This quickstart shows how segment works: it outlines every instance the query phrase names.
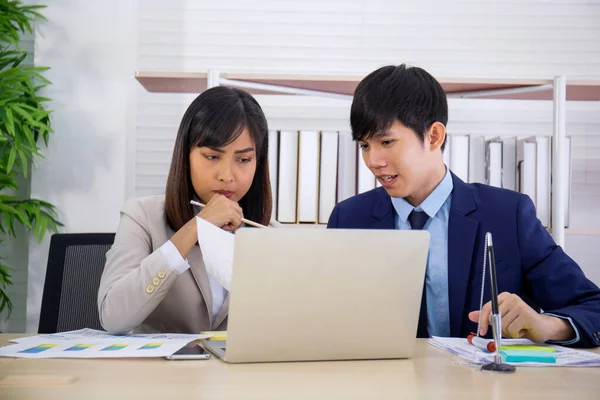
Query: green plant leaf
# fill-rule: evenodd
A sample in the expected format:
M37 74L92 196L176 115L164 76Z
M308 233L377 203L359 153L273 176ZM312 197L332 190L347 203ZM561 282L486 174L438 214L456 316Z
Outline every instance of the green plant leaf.
M30 5L32 6L27 6L23 7L23 10L25 10L30 14L35 17L44 20L46 20L46 18L41 14L33 10L40 9L47 7L46 5Z
M0 70L2 70L10 64L14 63L16 59L21 56L23 52L21 51L13 50L10 50L6 51L1 51L0 54Z
M13 115L11 109L7 107L4 111L5 111L6 119L6 126L7 130L10 135L15 136L14 120Z
M23 172L24 177L27 178L28 174L28 160L26 156L24 151L21 149L19 149L18 152L21 163L21 167Z
M17 149L16 147L12 147L9 154L8 161L6 167L6 172L9 173L11 172L12 168L13 168L17 153Z
M22 63L25 59L27 55L27 53L23 51L18 51L19 55L18 56L13 58L12 63L12 68L15 68L22 64Z
M16 179L2 172L0 172L0 190L3 189L17 189L17 184Z
M31 128L29 126L25 125L23 125L22 128L22 132L30 146L33 148L35 148L35 144L36 144L35 140L31 132Z
M34 120L28 112L24 110L21 106L16 104L12 104L11 107L14 111L22 117L30 124L33 126L38 127L40 126L40 123Z
M24 65L28 54L22 47L21 38L26 31L31 33L36 18L45 19L38 11L46 5L24 5L22 0L0 0L0 231L7 235L16 236L15 227L19 224L23 225L40 241L48 231L56 232L61 224L52 204L35 199L19 198L9 193L18 188L17 177L22 173L27 178L31 169L29 165L35 166L35 159L42 156L38 139L42 138L46 147L52 130L50 115L52 111L46 110L43 105L51 100L38 95L39 91L51 83L43 74L50 68L46 67ZM12 304L6 291L7 287L12 284L10 268L0 262L0 313L4 310L12 311Z
M0 107L5 107L5 105L14 101L18 100L18 96L14 95L1 99L0 100Z
M12 277L11 275L12 269L6 265L0 262L0 313L7 309L7 320L11 314L13 309L13 305L8 296L6 292L8 286L12 285Z
M44 83L40 86L43 87L51 83L43 74L42 76L42 72L49 70L49 67L43 67L38 66L34 67L23 67L22 72L32 77Z

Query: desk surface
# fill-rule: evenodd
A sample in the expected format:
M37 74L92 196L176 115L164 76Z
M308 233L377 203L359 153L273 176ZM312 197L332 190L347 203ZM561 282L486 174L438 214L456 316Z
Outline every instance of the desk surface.
M388 398L401 399L519 399L543 397L547 399L600 399L600 368L518 368L516 373L506 375L476 370L465 365L455 364L460 360L427 344L425 340L418 340L416 355L409 360L249 364L232 365L224 363L214 357L207 361L169 361L161 359L92 360L46 359L41 360L0 358L0 379L8 375L30 377L32 381L19 386L0 386L0 399L83 399L87 400L120 398L151 399L199 398L214 399L383 399ZM37 376L76 377L73 383L53 385L33 381ZM20 335L0 335L0 345L6 345L8 340Z

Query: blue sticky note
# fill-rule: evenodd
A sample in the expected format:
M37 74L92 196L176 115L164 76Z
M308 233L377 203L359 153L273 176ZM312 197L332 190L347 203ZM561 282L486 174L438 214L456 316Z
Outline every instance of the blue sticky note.
M515 363L522 362L552 363L556 363L556 357L554 353L538 351L514 350L502 350L501 353L505 362L511 362Z

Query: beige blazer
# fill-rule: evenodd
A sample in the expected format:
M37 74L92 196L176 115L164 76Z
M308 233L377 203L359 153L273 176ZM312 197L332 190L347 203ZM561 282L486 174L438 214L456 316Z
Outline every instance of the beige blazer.
M192 333L213 330L226 330L229 304L229 294L225 299L221 310L212 323L212 296L208 278L199 245L194 246L187 258L190 268L180 275L173 273L159 249L175 233L168 225L164 215L164 195L128 200L121 210L121 217L114 243L108 253L98 292L98 305L101 324L108 332L119 333L131 332L140 333L169 332Z

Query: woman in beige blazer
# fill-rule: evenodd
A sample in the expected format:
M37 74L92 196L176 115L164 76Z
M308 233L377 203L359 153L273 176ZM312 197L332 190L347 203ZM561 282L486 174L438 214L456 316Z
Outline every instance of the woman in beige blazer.
M198 333L202 331L227 329L228 293L217 281L207 275L197 237L196 216L233 233L240 226L242 217L267 225L270 221L272 202L268 165L268 126L263 111L252 96L241 90L222 87L215 87L204 92L195 99L184 114L176 139L165 195L128 200L122 209L120 222L113 245L108 254L99 289L98 302L101 323L106 330L114 333L137 332L169 332ZM201 209L189 205L193 198L207 205Z

